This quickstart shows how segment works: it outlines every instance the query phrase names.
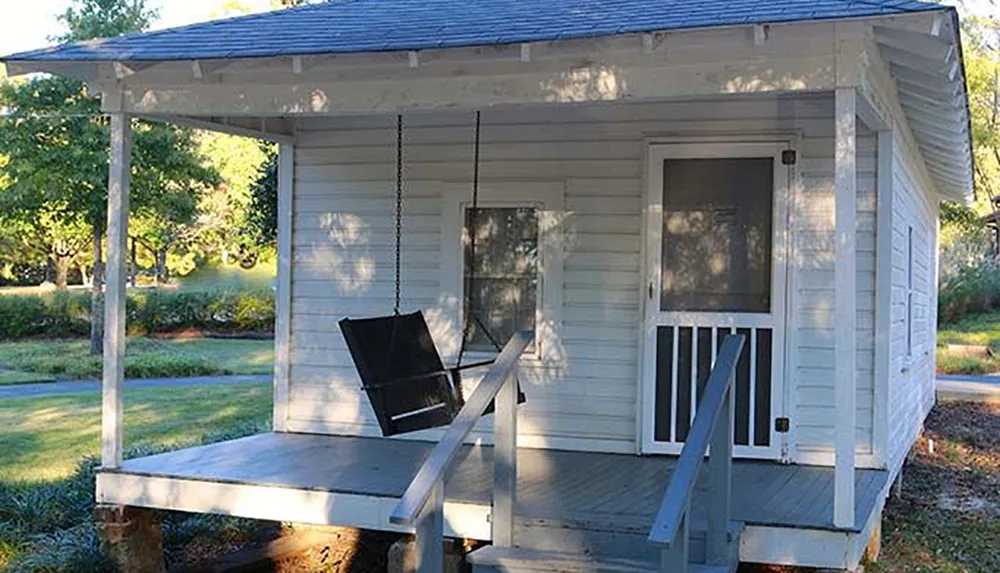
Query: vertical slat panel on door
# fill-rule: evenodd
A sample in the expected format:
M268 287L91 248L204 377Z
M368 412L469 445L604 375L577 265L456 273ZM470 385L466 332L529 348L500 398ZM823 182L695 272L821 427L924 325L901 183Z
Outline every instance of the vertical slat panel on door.
M675 408L673 401L674 388L665 382L673 380L672 373L676 371L675 351L674 327L658 327L657 332L657 355L656 372L657 380L663 381L656 386L656 405L655 438L659 441L669 441L673 439L672 426L673 422L672 413Z
M714 356L713 349L712 332L712 328L697 328L698 356L697 397L696 403L700 403L704 389L706 385L711 372Z
M751 420L751 407L749 399L750 391L751 370L749 345L745 343L737 364L735 384L736 409L734 435L736 445L750 445L749 430ZM752 329L742 328L737 330L737 334L746 336L748 340Z
M670 382L671 390L671 412L670 417L671 421L670 430L671 440L676 441L676 424L674 423L678 418L677 410L678 406L678 361L679 327L673 325L672 330L672 347L670 351L673 357Z
M758 329L757 338L756 378L757 382L754 408L755 412L754 446L770 446L771 415L771 397L773 334L772 329Z
M686 439L690 424L690 418L692 413L691 404L691 386L690 382L693 368L692 360L693 336L692 327L680 327L678 335L677 360L678 364L676 383L677 390L676 401L677 406L675 422L676 426L675 441L682 442Z

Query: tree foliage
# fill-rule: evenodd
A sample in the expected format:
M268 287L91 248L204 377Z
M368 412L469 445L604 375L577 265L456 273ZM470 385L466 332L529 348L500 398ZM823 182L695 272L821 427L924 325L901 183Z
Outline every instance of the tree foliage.
M65 43L112 37L145 31L158 16L157 11L146 6L145 0L75 0L74 4L58 17L66 29L64 33L53 38L58 42Z
M5 156L6 187L0 195L0 214L7 223L33 227L34 235L53 245L59 235L86 228L92 242L91 275L93 279L94 313L101 312L102 254L107 198L109 154L109 120L100 113L100 102L81 82L65 78L44 76L17 83L6 83L0 90L0 105L8 110L6 119L0 122L0 155ZM134 145L130 204L141 229L143 220L156 222L144 228L158 239L159 247L178 235L178 228L193 223L198 198L206 188L217 183L218 176L204 164L189 130L163 124L133 121ZM59 41L78 41L146 30L156 12L146 9L144 0L77 0L60 18L67 29ZM93 320L92 350L100 351L100 321Z
M990 199L1000 194L1000 18L972 17L966 20L963 29L965 41L964 46L973 139L976 163L975 182L978 193Z
M278 167L278 156L273 146L264 146L267 154L266 160L260 167L257 178L251 190L252 195L250 212L248 219L248 228L251 242L260 249L275 248L277 232Z

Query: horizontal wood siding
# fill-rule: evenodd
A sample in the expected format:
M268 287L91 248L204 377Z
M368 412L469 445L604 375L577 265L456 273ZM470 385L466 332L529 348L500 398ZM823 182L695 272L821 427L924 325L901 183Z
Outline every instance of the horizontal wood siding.
M721 101L496 109L483 112L482 186L564 184L565 195L563 282L558 358L527 364L521 376L529 400L521 409L519 428L521 444L560 448L630 452L636 450L641 270L642 203L645 143L649 137L791 132L803 134L803 190L800 204L797 271L801 273L796 322L801 368L785 386L792 392L801 436L812 448L832 443L832 289L832 180L833 146L832 96L818 95L793 98L734 97ZM344 316L370 316L392 311L392 216L395 167L395 117L381 116L301 120L297 134L292 328L290 428L296 431L372 435L379 433L336 324ZM403 309L424 309L436 337L452 336L445 323L447 301L440 300L443 185L468 184L471 192L473 114L437 111L406 116L406 191L403 257ZM861 201L867 233L862 233L859 289L863 297L873 298L874 198ZM862 376L871 377L872 303L860 301ZM871 428L871 382L859 383L859 441L869 448ZM865 197L874 196L874 153L861 160Z
M889 436L888 465L891 470L899 467L920 430L924 419L934 402L937 289L936 265L937 235L937 219L936 192L918 174L913 157L902 144L897 144L894 163L893 226L892 248L890 356L888 414ZM914 289L912 317L912 352L908 352L907 335L908 236L911 225L913 229L913 269Z
M832 117L827 131L804 137L800 164L801 191L793 207L793 239L795 243L794 269L797 292L793 295L796 305L794 316L795 328L792 347L795 351L791 385L794 392L795 448L793 456L821 463L832 461L835 422L834 347L836 312L834 301L835 230L834 225L834 140ZM856 425L858 454L871 454L873 450L874 354L876 207L876 135L859 125L857 144L857 370Z

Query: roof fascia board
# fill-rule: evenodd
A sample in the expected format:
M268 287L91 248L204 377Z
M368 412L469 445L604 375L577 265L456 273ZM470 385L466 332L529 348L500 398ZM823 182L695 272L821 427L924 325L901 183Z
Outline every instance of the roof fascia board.
M135 74L120 82L109 69L103 77L105 85L124 88L130 112L176 115L273 115L370 113L463 106L479 107L505 104L610 101L622 99L664 99L738 93L830 90L835 86L833 55L828 51L834 40L835 24L822 22L773 29L765 46L754 46L751 27L672 34L661 39L653 53L646 53L641 35L561 42L532 47L530 62L521 61L519 49L457 55L488 60L468 63L434 63L433 58L422 58L419 68L410 68L407 58L386 66L386 55L376 55L377 66L357 67L361 60L353 58L355 66L338 72L327 72L325 66L303 66L303 74L296 74L291 57L282 58L273 73L260 61L255 62L260 72L240 76L237 63L227 68L225 73L193 81L189 67L175 76ZM841 82L858 81L857 75L841 74ZM865 28L859 24L847 27L858 33Z
M849 19L788 22L769 25L768 41L759 45L754 42L754 31L758 26L745 25L690 29L666 32L621 35L582 39L557 40L532 43L530 61L577 56L585 60L592 50L620 49L624 46L638 45L648 49L652 36L654 49L650 55L669 53L672 47L686 43L699 43L700 39L721 34L744 39L754 55L771 55L779 52L771 38L781 29L808 29L812 27L833 27L837 25L859 25L871 22L871 18L851 18ZM208 76L225 71L225 76L255 73L283 73L301 80L313 75L362 68L385 67L395 73L410 67L410 53L406 51L338 54L289 55L261 58L241 58L225 60L198 60ZM470 64L497 61L515 61L525 63L520 44L512 44L424 50L419 51L420 68L431 64L462 63ZM197 82L191 73L192 60L167 60L156 62L143 62L148 68L128 77L126 81L131 83L154 84ZM893 22L901 16L878 17L880 22ZM302 62L301 73L296 73L295 57ZM110 66L106 66L105 77L111 76ZM711 48L712 42L702 42L707 50Z

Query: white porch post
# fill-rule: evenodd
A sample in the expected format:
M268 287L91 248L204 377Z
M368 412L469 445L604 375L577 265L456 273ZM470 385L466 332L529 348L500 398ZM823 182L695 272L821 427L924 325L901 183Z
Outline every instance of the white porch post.
M132 134L129 115L122 113L112 113L111 118L111 132L110 167L108 197L107 249L103 367L102 422L102 464L104 468L117 468L121 466L123 457L123 408L122 385L124 374L124 363L126 324L125 301L126 297L128 217Z
M834 371L836 416L835 443L834 525L838 527L854 527L855 486L855 464L856 340L856 214L857 208L856 185L856 92L854 87L843 87L835 91L835 235L836 239L835 264L834 306L836 315L835 335Z
M278 254L277 271L275 342L274 397L272 420L272 426L275 432L287 432L289 380L290 373L289 362L291 326L292 223L293 219L294 165L294 146L290 143L281 143L279 147L278 168L277 250Z

